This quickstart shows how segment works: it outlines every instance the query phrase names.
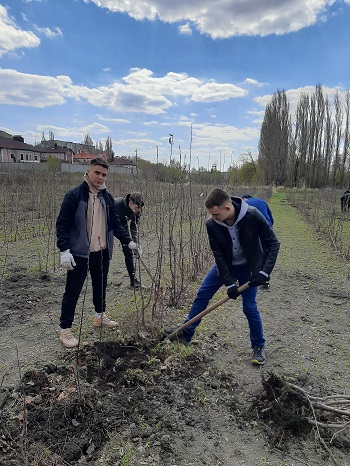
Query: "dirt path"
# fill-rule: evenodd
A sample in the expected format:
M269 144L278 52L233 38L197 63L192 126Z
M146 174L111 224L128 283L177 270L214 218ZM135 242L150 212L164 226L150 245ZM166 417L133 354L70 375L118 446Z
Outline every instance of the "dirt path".
M151 343L148 347L121 350L120 345L88 345L83 349L81 373L85 415L71 414L66 442L54 449L52 435L32 452L38 464L95 464L133 466L248 465L295 466L299 465L322 466L333 465L350 466L350 430L330 446L328 433L323 433L329 452L312 432L295 438L288 432L283 432L277 422L263 420L256 408L256 401L261 402L264 395L262 378L274 373L302 387L309 395L350 394L350 383L349 266L334 254L327 245L316 236L295 210L280 196L274 196L270 203L276 222L275 230L281 242L281 250L271 281L271 292L259 291L258 302L262 315L267 343L267 364L262 368L252 367L249 362L250 351L247 325L238 302L230 302L207 316L198 330L194 344L187 348L172 344L169 349ZM29 279L20 268L1 290L1 318L0 365L3 383L2 396L7 395L13 411L19 396L6 389L18 380L18 360L23 374L29 367L40 367L50 364L68 369L47 371L47 384L67 402L64 413L72 413L73 395L64 386L65 378L71 381L71 360L58 344L55 329L64 282L63 274L48 280L44 277ZM110 295L118 299L122 291L124 300L132 301L132 292L122 283L127 283L122 269L115 269L111 276ZM93 360L97 353L104 360L99 376L105 385L94 386ZM84 338L91 343L99 338L90 329L90 316L84 324ZM50 425L62 418L62 405L55 418L55 403L50 399ZM55 459L37 461L45 445ZM32 412L45 411L45 396L41 396ZM29 374L29 387L37 387L37 381ZM102 338L114 341L118 334L107 334ZM7 428L15 438L13 427L10 422ZM99 422L98 436L92 426ZM44 422L37 420L36 429ZM10 409L7 400L4 409ZM39 393L27 392L34 397Z

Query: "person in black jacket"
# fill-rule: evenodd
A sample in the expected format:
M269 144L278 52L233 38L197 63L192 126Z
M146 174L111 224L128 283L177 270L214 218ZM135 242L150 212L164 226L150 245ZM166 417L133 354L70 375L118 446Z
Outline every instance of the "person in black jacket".
M341 211L344 212L347 210L350 210L350 187L348 187L344 192L341 198Z
M197 293L197 294L185 323L206 309L210 300L222 285L226 285L228 297L235 299L239 297L238 287L248 281L250 286L242 294L243 311L248 321L250 332L251 347L253 351L251 359L252 364L264 364L266 358L264 349L265 345L262 322L256 301L257 287L268 282L276 261L280 244L273 230L263 215L255 208L250 206L239 197L231 197L226 191L217 188L210 191L205 201L205 205L210 216L206 223L210 246L216 262L205 278ZM200 319L184 329L178 340L185 344L190 342Z
M118 197L114 199L116 210L122 225L128 234L130 226L130 233L133 240L138 243L138 226L144 203L141 194L137 192L129 193L124 197ZM142 285L135 276L135 269L133 253L126 245L122 245L122 249L125 257L125 263L130 279L130 286L138 288ZM141 254L141 247L137 253Z
M59 339L63 346L67 348L72 348L78 345L78 341L72 333L71 329L74 318L76 305L88 272L90 271L93 295L93 303L95 308L94 327L116 327L116 323L108 318L105 313L106 307L106 292L109 263L112 257L113 247L113 236L117 237L124 246L138 252L139 248L137 243L133 241L122 225L117 215L112 195L106 191L105 181L109 167L107 162L102 158L96 158L91 160L85 175L83 183L65 194L56 223L57 245L60 251L61 267L67 271L66 285L61 307L60 325L61 329Z

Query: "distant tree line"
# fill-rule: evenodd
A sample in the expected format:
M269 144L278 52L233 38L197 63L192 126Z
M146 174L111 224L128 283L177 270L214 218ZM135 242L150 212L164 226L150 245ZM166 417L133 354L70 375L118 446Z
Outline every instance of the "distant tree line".
M343 102L338 92L334 94L333 106L329 101L328 96L323 93L322 85L317 85L313 94L302 93L297 104L295 115L291 115L289 102L284 90L278 90L273 96L266 108L261 130L259 146L258 167L257 173L263 183L270 185L282 185L292 187L333 187L343 187L350 184L350 90L345 90Z

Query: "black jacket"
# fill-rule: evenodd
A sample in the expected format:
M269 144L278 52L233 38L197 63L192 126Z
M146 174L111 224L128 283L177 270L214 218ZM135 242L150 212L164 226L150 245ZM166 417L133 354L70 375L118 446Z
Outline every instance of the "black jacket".
M262 270L269 275L272 271L276 261L279 250L280 244L273 230L263 215L254 207L249 206L245 214L237 224L239 239L242 249L244 255L251 272L252 276ZM231 236L228 230L225 226L218 224L214 219L209 218L206 223L210 246L213 252L219 274L226 286L232 285L236 279L231 274L230 269L233 257ZM232 202L235 208L236 217L237 219L242 205L242 199L237 197L232 197Z
M89 187L86 181L70 191L66 193L56 223L57 245L61 252L69 249L73 255L88 258L90 246L87 231L87 208L89 196ZM105 190L99 190L98 196L104 208L106 216L106 232L109 255L111 260L113 249L113 236L117 237L123 245L127 245L132 240L121 224L117 215L112 195Z
M129 206L130 194L129 194L124 197L119 197L114 199L115 205L119 219L125 229L128 231L128 221L130 221L130 231L132 238L135 242L138 242L138 225L140 218L140 213L136 213L131 210Z

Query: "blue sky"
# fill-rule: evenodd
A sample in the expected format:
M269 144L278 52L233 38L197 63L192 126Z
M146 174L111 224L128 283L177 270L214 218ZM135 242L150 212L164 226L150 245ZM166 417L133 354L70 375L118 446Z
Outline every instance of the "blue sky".
M47 136L51 129L56 139L81 142L87 133L96 141L103 141L110 135L117 156L139 156L153 162L159 161L168 163L171 147L174 159L179 159L179 155L194 167L210 168L214 163L224 171L246 151L257 154L260 129L265 107L274 92L283 88L287 93L293 111L301 92L313 93L316 84L322 84L331 101L336 91L341 95L350 87L350 0L176 0L0 0L0 128L12 134L22 134L27 143L39 142L43 130ZM169 145L169 134L173 134L173 146ZM192 152L190 150L192 127Z

